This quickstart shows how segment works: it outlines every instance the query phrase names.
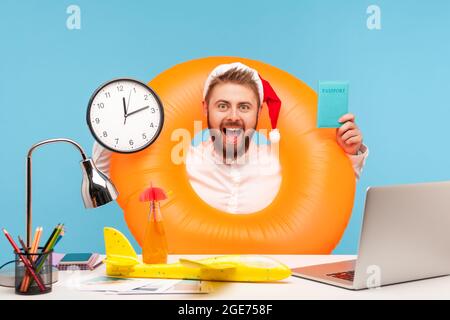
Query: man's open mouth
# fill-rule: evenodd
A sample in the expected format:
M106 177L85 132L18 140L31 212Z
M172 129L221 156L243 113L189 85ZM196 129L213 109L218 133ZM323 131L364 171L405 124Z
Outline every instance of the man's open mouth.
M227 127L229 128L222 128L222 132L224 135L227 144L235 144L237 143L239 138L244 135L244 129L242 128L234 128Z

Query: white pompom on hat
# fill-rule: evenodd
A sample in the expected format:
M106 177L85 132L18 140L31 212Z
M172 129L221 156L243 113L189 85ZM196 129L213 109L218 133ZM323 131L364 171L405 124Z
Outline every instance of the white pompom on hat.
M205 99L207 93L210 85L213 79L219 76L234 68L251 72L252 78L255 82L257 86L259 95L259 100L266 103L268 107L272 130L269 134L269 138L272 143L277 143L280 139L280 134L277 128L277 123L281 105L281 101L268 81L264 80L258 73L256 70L251 68L246 65L239 62L227 64L222 64L216 67L209 75L204 84L203 99Z

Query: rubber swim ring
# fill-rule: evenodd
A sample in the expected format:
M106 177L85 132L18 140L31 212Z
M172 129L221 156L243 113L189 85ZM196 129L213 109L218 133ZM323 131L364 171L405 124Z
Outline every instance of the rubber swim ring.
M170 253L200 254L221 253L310 254L328 254L335 248L345 229L352 211L355 189L355 177L350 161L335 141L335 129L316 129L317 95L309 86L287 73L270 65L249 59L229 57L210 57L186 62L175 66L157 76L149 84L158 94L163 102L165 110L165 125L157 141L150 147L136 154L114 154L111 159L110 168L111 177L119 191L118 203L123 210L126 222L137 242L142 246L148 210L147 206L139 200L139 194L148 186L150 181L166 190L170 190L174 193L162 206L162 210ZM189 131L191 138L195 136L193 121L202 120L206 124L201 107L203 84L210 71L218 65L237 61L241 62L255 69L272 84L283 103L278 123L281 135L280 148L280 162L282 169L282 182L277 196L269 206L259 212L243 215L229 214L210 207L195 192L190 185L184 164L174 164L171 160L171 154L178 141L172 141L171 134L176 129L183 128ZM267 110L264 106L258 126L262 128L270 128Z

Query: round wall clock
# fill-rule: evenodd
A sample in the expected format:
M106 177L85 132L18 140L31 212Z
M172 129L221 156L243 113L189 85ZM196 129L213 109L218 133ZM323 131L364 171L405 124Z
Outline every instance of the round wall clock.
M104 147L114 152L125 153L133 153L144 149L153 143L159 135L163 126L164 118L164 111L161 101L155 92L145 84L133 79L123 78L109 81L98 88L93 94L89 102L87 112L87 123L95 139Z

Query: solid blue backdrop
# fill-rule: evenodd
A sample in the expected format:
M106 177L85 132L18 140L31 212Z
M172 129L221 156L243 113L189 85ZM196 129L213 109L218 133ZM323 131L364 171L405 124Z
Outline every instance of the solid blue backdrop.
M146 82L177 63L208 56L239 56L263 61L291 73L315 89L319 80L345 80L350 82L350 111L355 113L371 153L358 186L352 218L335 253L355 254L357 250L365 191L369 185L376 185L445 180L449 177L447 165L450 153L446 148L450 110L448 100L450 85L449 1L368 1L364 0L252 1L28 1L20 3L11 0L0 3L0 103L1 151L0 166L0 227L6 227L13 234L25 235L25 158L28 148L37 141L54 137L67 137L78 141L90 155L93 140L85 123L85 114L89 97L96 87L107 80L118 77L133 77ZM93 210L84 210L80 195L79 154L69 145L53 145L37 150L34 155L33 198L34 226L43 225L47 235L57 222L66 222L67 234L59 246L59 251L91 251L104 252L102 227L112 226L122 230L131 239L117 203ZM73 3L81 8L81 30L70 30L66 27L67 7ZM368 30L366 8L373 3L381 8L381 30ZM4 238L0 243L0 263L11 258L9 246Z

